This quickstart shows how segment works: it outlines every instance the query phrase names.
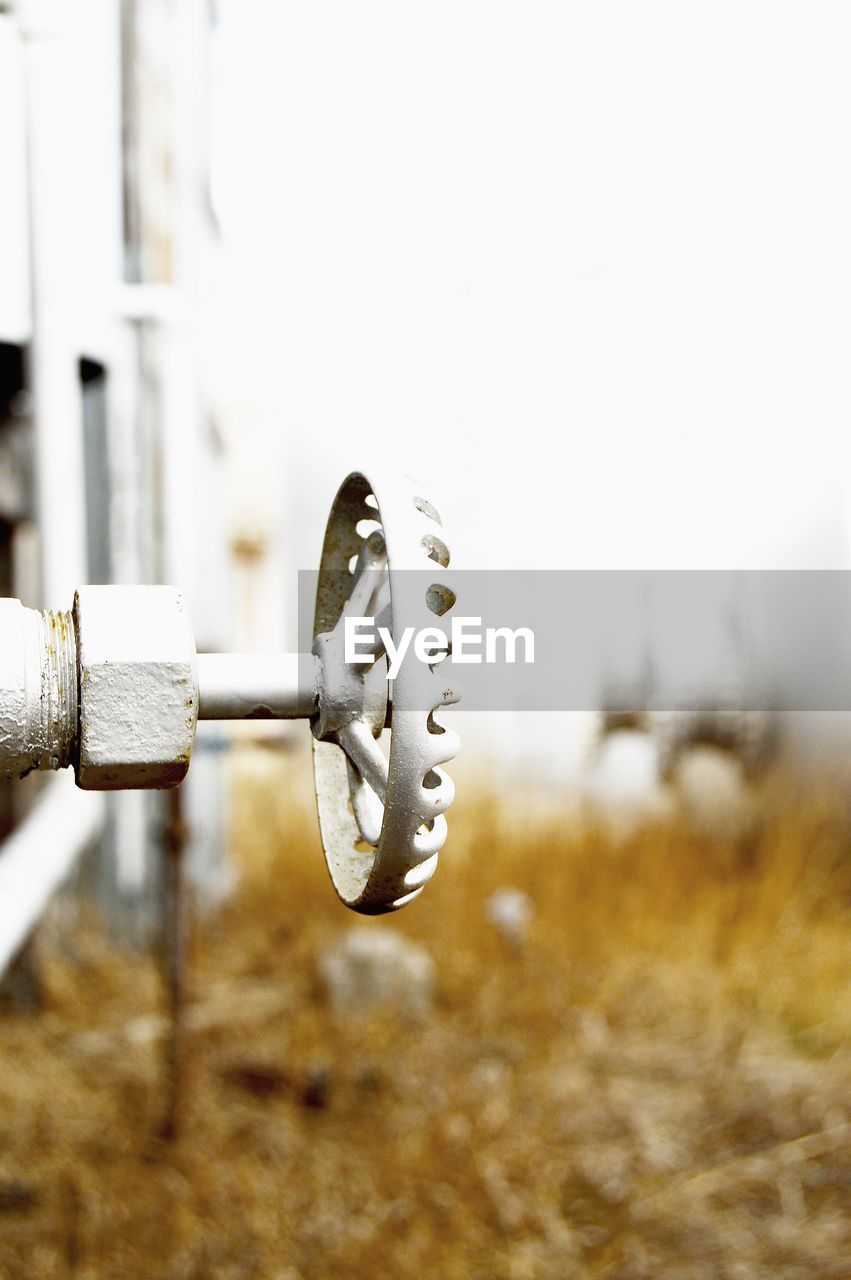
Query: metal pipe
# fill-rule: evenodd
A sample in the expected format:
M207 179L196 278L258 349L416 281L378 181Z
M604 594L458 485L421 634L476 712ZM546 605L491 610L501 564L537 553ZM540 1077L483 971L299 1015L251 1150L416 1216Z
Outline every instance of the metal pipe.
M306 718L314 714L318 705L318 662L311 654L198 654L199 719L283 719Z
M32 327L30 355L30 383L33 395L37 506L42 566L41 594L44 604L70 597L77 583L86 578L82 400L75 336L72 222L60 213L74 178L72 124L68 115L57 109L57 88L70 60L67 37L71 27L63 5L30 3L17 5L25 58L25 72Z
M97 836L102 828L104 811L103 796L75 790L73 774L58 775L43 791L29 814L3 842L0 860L0 974L26 940L41 917L52 895L70 872L78 856Z

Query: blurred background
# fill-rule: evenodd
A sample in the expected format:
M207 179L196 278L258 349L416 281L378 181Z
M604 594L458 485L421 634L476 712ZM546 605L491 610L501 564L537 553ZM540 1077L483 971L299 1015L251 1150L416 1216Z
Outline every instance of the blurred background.
M330 500L346 472L373 462L422 477L446 517L459 567L498 569L849 569L851 275L849 16L842 4L570 4L294 5L245 0L0 0L0 594L65 609L80 582L171 582L186 594L199 651L293 649L298 569L315 569ZM851 881L847 718L745 713L708 689L700 715L658 716L634 663L591 713L454 713L465 742L450 838L434 885L399 918L352 926L327 883L314 819L305 727L200 725L190 776L178 794L80 795L61 778L0 784L0 1272L13 1276L526 1277L851 1275L848 939Z

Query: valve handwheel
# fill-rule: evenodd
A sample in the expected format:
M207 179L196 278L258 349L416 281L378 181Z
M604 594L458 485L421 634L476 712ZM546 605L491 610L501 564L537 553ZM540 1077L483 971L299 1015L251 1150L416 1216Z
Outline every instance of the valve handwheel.
M449 668L440 662L448 648L439 620L456 603L449 577L449 547L439 514L413 481L379 482L353 472L339 490L329 518L319 571L312 660L300 654L198 654L179 591L167 586L82 586L68 612L38 612L14 600L0 600L0 777L20 777L32 770L74 767L78 786L89 791L178 786L188 771L198 719L310 718L313 734L314 768L321 834L332 881L343 903L369 915L393 910L416 897L431 876L446 835L445 812L453 799L454 785L440 766L456 755L458 736L439 722L435 712L458 699ZM346 661L346 625L352 617L373 623L366 662ZM392 680L381 632L401 660ZM401 658L403 636L421 641Z
M320 827L329 871L338 896L351 908L369 915L395 910L418 896L434 871L447 832L445 813L454 796L454 784L441 767L458 753L458 735L437 720L439 709L459 699L457 690L435 647L433 663L420 661L410 646L392 683L387 680L388 663L384 645L377 638L368 664L345 663L345 618L368 618L388 630L397 649L404 635L433 630L456 601L449 574L450 552L440 515L416 483L394 477L386 481L353 472L341 486L330 512L321 559L314 624L314 652L320 661L319 710L313 721L313 758Z

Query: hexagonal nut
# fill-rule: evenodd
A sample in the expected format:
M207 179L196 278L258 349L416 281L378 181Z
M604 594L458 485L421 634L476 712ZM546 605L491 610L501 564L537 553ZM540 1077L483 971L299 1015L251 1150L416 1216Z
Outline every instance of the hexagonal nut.
M188 769L195 735L199 702L196 654L193 636L180 594L174 588L157 586L86 586L76 592L74 610L77 631L80 684L80 726L77 783L84 790L166 788L180 784Z

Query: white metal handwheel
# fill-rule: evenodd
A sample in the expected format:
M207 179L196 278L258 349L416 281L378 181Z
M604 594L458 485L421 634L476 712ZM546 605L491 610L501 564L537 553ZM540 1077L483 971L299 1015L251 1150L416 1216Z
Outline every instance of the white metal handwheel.
M19 777L34 769L58 769L74 764L78 786L86 790L147 789L177 786L189 768L197 720L310 719L313 736L314 768L321 834L332 881L342 902L372 915L396 909L417 896L432 875L447 832L445 814L454 796L454 785L441 766L456 755L459 737L441 722L436 712L459 698L449 662L448 613L457 601L449 572L450 546L438 511L415 482L358 473L346 478L332 506L321 557L311 654L198 654L179 591L165 586L81 586L70 611L39 613L14 600L1 601L0 776ZM346 652L353 622L362 632L357 652Z
M386 646L376 639L367 664L345 662L345 618L367 618L387 629L397 649L404 635L433 630L456 601L449 574L450 550L438 511L415 482L394 477L388 482L353 472L340 487L329 516L320 567L314 623L314 651L320 663L319 708L313 722L313 762L321 835L331 879L343 903L367 915L392 911L417 897L432 875L447 832L445 813L455 795L452 781L440 766L455 757L460 742L456 733L439 722L436 711L458 699L458 692L436 649L433 662L419 660L410 647L394 679L388 683Z

